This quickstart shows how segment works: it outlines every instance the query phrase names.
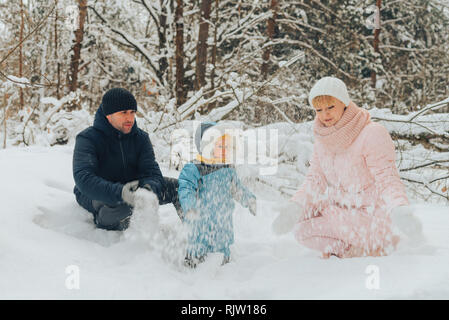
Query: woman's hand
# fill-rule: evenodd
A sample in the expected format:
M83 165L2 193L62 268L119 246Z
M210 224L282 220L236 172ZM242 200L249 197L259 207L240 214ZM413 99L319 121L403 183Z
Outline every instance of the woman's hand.
M292 201L288 201L282 204L275 208L275 209L281 213L278 216L274 221L272 225L272 229L275 234L280 235L290 232L294 226L299 220L302 215L303 211L302 207L298 204Z
M391 218L394 226L398 227L399 229L409 237L415 239L419 238L422 234L422 226L421 222L414 214L415 209L411 206L398 206L392 210L391 214Z

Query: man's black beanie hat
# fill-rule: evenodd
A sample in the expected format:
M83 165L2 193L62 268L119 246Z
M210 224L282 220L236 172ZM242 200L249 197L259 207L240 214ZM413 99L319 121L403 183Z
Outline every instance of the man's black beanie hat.
M105 93L102 99L101 107L105 115L109 115L120 111L129 110L133 110L137 111L137 103L135 98L132 93L127 90L123 88L112 88Z

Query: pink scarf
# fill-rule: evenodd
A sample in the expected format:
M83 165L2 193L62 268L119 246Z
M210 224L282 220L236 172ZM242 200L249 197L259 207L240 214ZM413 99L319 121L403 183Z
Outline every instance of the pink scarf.
M313 130L314 130L315 139L324 145L328 149L334 153L338 153L342 152L351 145L363 129L370 121L370 114L365 110L360 108L351 101L343 114L341 119L333 126L327 127L319 121L318 117L315 117L314 126Z

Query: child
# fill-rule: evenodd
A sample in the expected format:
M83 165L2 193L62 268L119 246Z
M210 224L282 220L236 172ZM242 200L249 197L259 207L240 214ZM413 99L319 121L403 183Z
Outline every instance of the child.
M377 256L383 255L396 245L398 238L392 235L390 215L400 215L413 218L412 208L408 206L408 201L395 164L395 149L388 131L381 125L370 120L370 114L357 106L350 100L345 84L337 78L325 77L318 81L310 91L309 102L316 111L314 126L315 143L310 165L305 181L274 222L273 229L278 234L288 232L295 226L294 235L300 243L312 249L320 251L325 259L333 255L340 257ZM417 233L420 227L419 221L414 220Z
M198 127L195 138L195 142L199 153L195 161L186 164L181 171L179 178L179 199L184 214L183 221L188 228L187 251L185 265L194 268L199 262L203 261L208 252L220 252L224 255L223 264L230 261L230 251L229 247L234 241L234 236L232 214L235 206L234 200L240 202L244 207L248 207L252 214L256 216L256 197L245 187L241 183L232 164L232 158L234 154L235 145L230 134L224 132L224 127L213 123L203 123Z

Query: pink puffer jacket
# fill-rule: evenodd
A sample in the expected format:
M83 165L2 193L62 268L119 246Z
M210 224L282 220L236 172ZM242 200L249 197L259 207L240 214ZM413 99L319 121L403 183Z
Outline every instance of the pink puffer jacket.
M395 148L388 131L380 124L371 122L369 114L366 110L358 108L352 101L335 127L325 128L316 117L314 126L315 142L309 169L305 181L291 200L300 204L305 211L295 228L295 236L298 241L306 246L324 253L342 253L351 245L363 249L366 255L380 249L387 253L392 246L391 220L388 215L394 207L409 204L395 164Z

